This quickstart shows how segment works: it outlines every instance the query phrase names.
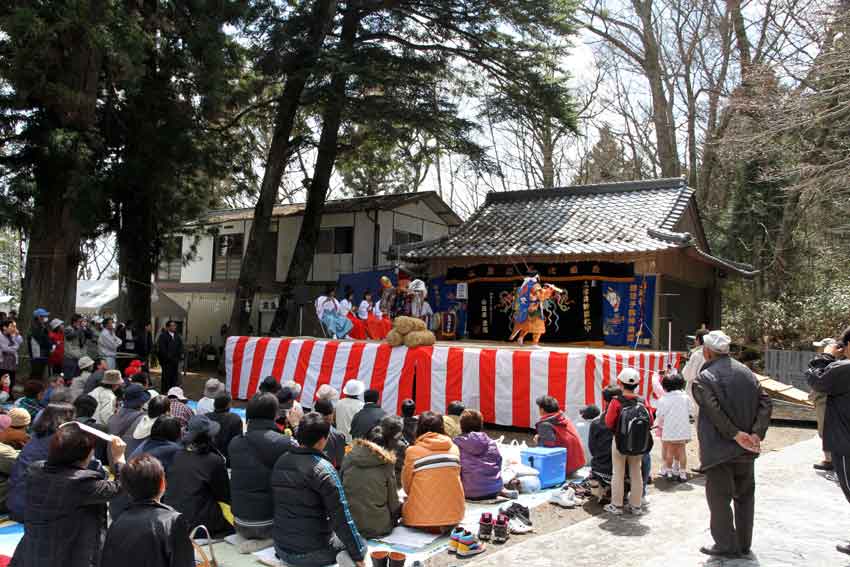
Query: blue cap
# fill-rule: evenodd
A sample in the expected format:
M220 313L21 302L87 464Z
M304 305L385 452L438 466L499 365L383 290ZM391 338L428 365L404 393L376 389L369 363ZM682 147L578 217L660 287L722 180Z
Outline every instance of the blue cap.
M33 312L33 316L34 318L41 317L48 317L50 313L46 310L42 308L38 308Z

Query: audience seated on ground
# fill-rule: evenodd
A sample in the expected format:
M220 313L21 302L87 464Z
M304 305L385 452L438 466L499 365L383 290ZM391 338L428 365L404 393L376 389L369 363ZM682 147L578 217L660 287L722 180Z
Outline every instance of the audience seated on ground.
M560 409L558 401L554 397L546 395L535 400L540 412L540 420L536 423L537 439L537 445L544 447L566 447L567 453L566 475L569 476L585 465L584 451L580 437L574 425L564 414Z
M405 399L402 403L401 410L403 421L403 436L409 445L413 445L416 441L416 433L418 426L418 419L416 415L416 406L414 400L410 399Z
M245 539L256 540L264 540L271 539L274 514L274 506L270 481L272 469L280 456L296 446L293 438L281 434L274 423L278 412L278 403L276 395L269 393L255 395L249 402L246 410L247 430L244 435L235 438L230 442L229 451L232 460L231 479L232 512L234 516L236 532Z
M106 472L102 468L90 469L94 448L94 436L84 432L74 423L57 428L51 435L46 460L34 463L28 473L28 489L25 500L24 536L16 548L11 564L17 567L86 567L100 565L101 548L107 524L106 504L121 491L118 481L107 480ZM119 478L124 459L124 443L116 437L110 448L116 474ZM59 404L50 404L40 419L48 417L54 425L58 420L57 413L68 412L72 406L56 408Z
M85 394L90 394L95 388L99 386L108 368L106 361L102 358L93 358L94 360L93 369L91 374L86 381L84 385L83 392Z
M107 370L104 374L103 378L98 386L92 390L90 394L98 403L98 407L93 416L97 424L102 425L107 425L109 420L116 411L116 391L124 385L123 379L120 372L116 370Z
M294 380L288 380L281 384L283 390L289 390L291 393L292 400L300 405L302 390L302 386ZM313 408L305 408L301 407L305 411L309 411ZM297 423L293 425L297 426Z
M130 504L120 518L113 520L108 530L103 549L101 566L138 567L195 567L195 558L188 524L182 515L160 501L166 487L165 471L157 459L146 453L132 458L121 470L120 482L130 499Z
M139 444L130 456L134 457L141 454L149 454L159 459L167 474L173 462L175 456L182 448L179 442L182 435L182 428L179 420L167 414L163 414L156 419L151 427L150 436Z
M56 403L70 403L73 401L69 391L68 399L62 400L53 400L53 396L58 392L66 390L64 379L61 375L62 374L49 376L47 380L47 386L40 399L39 404L42 408L52 401Z
M396 455L396 459L395 469L397 486L401 487L401 479L405 456L407 449L409 445L403 436L403 419L394 415L387 415L381 420L380 425L382 436L379 445Z
M240 417L230 411L230 407L232 400L231 396L227 392L222 392L214 399L214 408L212 412L205 414L210 419L219 424L220 428L219 432L214 441L217 450L225 457L228 468L232 467L229 455L229 445L231 440L243 433L243 423Z
M460 451L461 477L465 498L469 500L490 500L502 495L515 497L516 494L505 490L501 475L502 465L502 458L495 441L482 431L484 423L482 414L476 410L465 410L460 417L461 435L455 437L454 442Z
M581 440L585 456L585 461L589 462L591 458L591 455L589 451L589 433L591 424L600 414L600 409L595 405L591 404L584 407L579 411L580 419L574 424Z
M224 457L215 449L214 439L219 430L219 425L205 416L193 416L190 420L182 441L183 447L175 453L174 459L167 473L167 488L163 501L185 516L187 523L192 527L202 524L208 528L212 537L223 537L234 532L233 527L225 518L218 502L230 503L230 485Z
M330 429L327 442L323 452L337 470L341 468L346 451L346 444L345 437L335 429L333 425L335 416L333 403L329 400L325 399L317 399L314 405L316 412L323 416L324 420L330 425Z
M381 426L376 426L370 433L367 439L355 439L351 450L345 457L341 472L343 484L355 524L362 535L367 538L375 538L389 534L398 523L401 511L395 475L396 456L381 446L384 437Z
M124 390L121 406L112 416L107 423L108 432L121 438L126 443L130 443L134 431L137 425L144 415L144 413L141 408L150 400L150 394L140 385L136 384L132 384Z
M460 460L459 451L450 438L445 435L442 415L432 412L424 412L419 417L416 444L407 449L402 477L402 482L407 498L403 506L403 514L404 524L408 526L439 529L445 532L462 521L465 509L464 494L460 476Z
M322 384L317 390L315 396L316 400L325 399L331 401L335 405L339 401L340 397L338 390L337 390L329 384Z
M279 381L273 376L266 376L260 383L258 387L257 396L266 393L270 393L276 395L281 388Z
M319 413L310 413L305 415L297 430L299 446L282 455L274 466L271 483L274 499L274 547L279 558L288 565L296 567L312 567L337 563L342 567L348 567L365 559L366 543L351 518L351 513L337 473L323 453L330 427Z
M89 395L84 394L76 398L73 403L75 414L74 420L105 433L109 432L107 426L97 424L93 416L97 408L97 401ZM108 464L108 442L102 439L97 439L95 446L95 458L105 464Z
M29 442L30 436L27 432L32 419L28 411L23 408L11 408L8 414L11 420L11 426L0 433L0 442L7 444L18 450L22 449L25 444Z
M188 400L185 395L182 388L176 386L169 389L167 393L170 403L169 414L173 417L179 420L184 431L185 431L191 418L195 415L194 411L186 404Z
M27 481L28 471L33 463L47 459L49 445L59 426L74 419L74 407L69 404L49 404L32 425L32 439L25 445L13 467L9 480L9 493L7 499L7 506L12 520L20 522L24 521L28 503L27 494L29 485Z
M459 401L453 401L448 406L446 415L443 416L444 424L446 435L453 439L461 434L460 421L460 417L465 409L465 407L463 403Z
M140 371L132 375L130 379L133 384L138 384L144 388L150 394L151 398L156 397L160 395L158 391L152 387L152 383L150 377L148 373L144 371Z
M152 428L154 423L159 416L168 414L170 407L170 400L164 396L155 396L148 401L147 410L138 421L127 443L127 447L128 454L132 456L135 449L150 437Z
M43 396L44 388L44 384L38 380L28 380L24 385L23 397L19 398L15 403L15 407L20 407L28 412L33 421L42 408L40 401Z
M359 438L365 438L373 428L379 425L386 413L379 404L380 396L380 392L376 390L370 389L365 391L364 396L364 405L358 413L352 418L350 432L352 439Z
M343 398L335 405L336 421L336 429L346 437L346 441L350 442L352 438L350 430L353 417L363 408L364 403L361 399L365 390L364 384L358 380L350 380L343 386Z
M84 393L85 384L92 373L94 367L95 361L88 356L84 356L79 359L78 364L81 374L71 379L70 390L74 400Z
M18 457L19 451L13 447L5 443L0 442L0 513L7 513L6 500L9 487L9 476ZM11 418L7 415L0 415L0 434L11 426Z
M225 385L216 378L211 378L206 381L204 388L203 396L198 402L195 411L197 415L205 415L214 411L214 404L216 397L225 392Z

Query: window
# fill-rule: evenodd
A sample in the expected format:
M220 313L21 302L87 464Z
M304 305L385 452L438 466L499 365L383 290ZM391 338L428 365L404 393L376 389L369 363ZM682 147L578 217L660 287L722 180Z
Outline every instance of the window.
M213 280L234 280L238 278L241 265L244 243L244 234L230 234L228 235L221 235L216 238L215 245L215 258Z
M157 272L157 281L180 281L182 265L182 237L177 237L171 239L166 242L160 254L160 260Z
M353 227L335 227L320 230L316 248L316 254L352 254L354 245Z
M393 245L401 245L420 242L423 240L422 236L418 234L400 230L394 228L393 233Z

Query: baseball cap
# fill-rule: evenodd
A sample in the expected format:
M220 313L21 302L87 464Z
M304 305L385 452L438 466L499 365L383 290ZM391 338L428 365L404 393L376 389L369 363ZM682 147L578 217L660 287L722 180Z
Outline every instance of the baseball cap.
M704 345L710 350L719 354L728 354L730 349L731 342L731 338L722 331L718 330L714 330L705 335L704 340Z
M176 398L182 401L187 401L187 399L182 388L177 386L173 386L175 387L170 388L167 393L167 397L171 398L172 397Z
M635 385L640 383L640 376L637 370L633 368L624 368L619 374L617 378L620 383L631 385Z

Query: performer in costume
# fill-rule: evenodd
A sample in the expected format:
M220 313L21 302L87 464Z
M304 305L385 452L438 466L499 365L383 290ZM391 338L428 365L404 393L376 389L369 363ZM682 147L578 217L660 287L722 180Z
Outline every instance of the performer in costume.
M361 321L355 314L354 301L354 293L352 288L348 286L345 291L345 298L340 303L341 312L351 321L352 327L348 335L349 338L360 340L365 340L367 336L365 321Z
M513 332L510 338L511 341L518 337L517 343L522 345L527 334L532 334L534 346L537 346L541 337L545 332L545 322L544 303L557 292L562 293L560 289L550 284L540 285L538 274L529 274L515 294L513 322Z
M424 282L420 279L416 279L411 282L407 289L408 291L410 311L409 315L416 318L422 319L430 330L431 327L431 318L434 314L432 309L427 300L427 288Z
M315 303L317 315L328 333L334 338L346 338L352 328L352 324L341 308L340 302L335 297L336 293L334 288L329 288L325 295L319 297Z

